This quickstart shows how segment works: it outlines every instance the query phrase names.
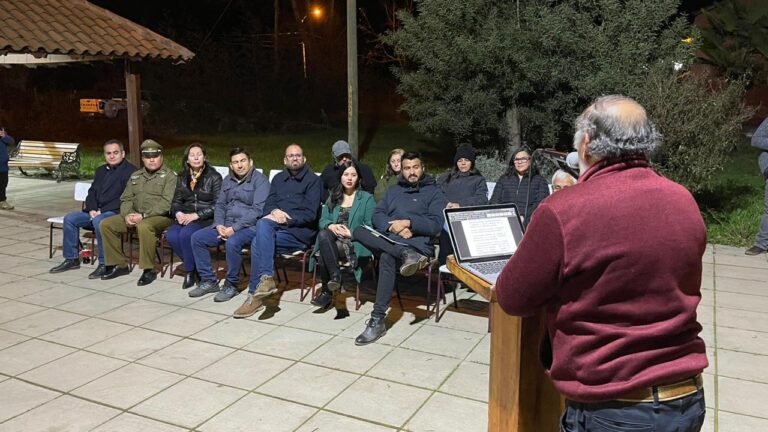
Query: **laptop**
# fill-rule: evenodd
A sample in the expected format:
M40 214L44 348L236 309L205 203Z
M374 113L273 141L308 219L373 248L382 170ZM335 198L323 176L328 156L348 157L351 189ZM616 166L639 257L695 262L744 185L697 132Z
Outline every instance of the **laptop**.
M508 261L515 252L523 237L523 228L517 208L514 204L490 205L445 209L444 214L457 263L463 268L489 283L494 284L498 276Z

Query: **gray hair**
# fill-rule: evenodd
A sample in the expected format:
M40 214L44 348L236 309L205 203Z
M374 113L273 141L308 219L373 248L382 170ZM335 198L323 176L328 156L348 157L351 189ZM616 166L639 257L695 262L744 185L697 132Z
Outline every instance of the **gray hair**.
M563 170L559 169L554 173L554 174L550 183L554 186L555 181L560 178L565 179L571 179L573 184L577 184L577 179L575 178L570 174Z
M637 155L651 156L661 144L662 136L648 118L644 108L638 103L629 97L618 95L601 96L577 118L575 124L574 146L578 146L586 133L589 137L588 150L591 155L601 159L612 159Z

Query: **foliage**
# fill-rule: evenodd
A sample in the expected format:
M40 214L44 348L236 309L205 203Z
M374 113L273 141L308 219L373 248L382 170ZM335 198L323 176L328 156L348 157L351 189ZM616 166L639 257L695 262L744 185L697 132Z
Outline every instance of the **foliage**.
M485 177L486 181L497 181L498 178L506 172L508 165L505 161L505 157L497 150L493 150L478 154L476 158L475 166L481 173Z

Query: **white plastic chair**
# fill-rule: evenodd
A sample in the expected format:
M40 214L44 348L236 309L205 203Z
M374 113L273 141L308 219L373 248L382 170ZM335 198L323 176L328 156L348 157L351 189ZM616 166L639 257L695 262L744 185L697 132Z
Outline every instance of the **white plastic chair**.
M213 166L213 167L224 179L228 174L229 176L229 167L225 166Z
M52 258L54 249L52 241L53 241L53 229L63 229L64 216L50 217L46 221L50 223L49 234L49 259ZM91 182L76 182L74 189L74 200L83 203L81 210L88 195L88 191L91 186ZM91 237L92 248L93 248L95 237Z
M275 176L283 170L281 170L271 169L269 175L269 179L270 183L271 183Z
M496 185L496 182L486 182L487 187L488 191L487 194L487 199L490 201L491 198Z

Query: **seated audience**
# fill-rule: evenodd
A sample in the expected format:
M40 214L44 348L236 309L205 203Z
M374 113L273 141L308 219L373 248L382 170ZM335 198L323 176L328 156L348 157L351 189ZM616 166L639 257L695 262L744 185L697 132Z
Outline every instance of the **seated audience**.
M371 256L371 252L358 242L352 239L352 232L360 225L371 225L375 201L370 193L360 190L360 170L357 162L349 160L342 165L343 170L338 170L339 184L335 186L322 211L314 252L319 255L316 263L314 253L310 263L310 271L316 264L322 281L321 293L311 303L324 309L331 305L334 293L341 288L341 272L339 261L347 262L354 272L356 280L360 281L362 273L360 266L360 260Z
M89 190L82 210L73 212L66 215L63 222L63 250L64 261L50 270L51 274L80 268L79 245L79 228L92 229L98 245L98 265L95 270L88 275L88 279L97 279L105 274L106 268L103 246L101 236L101 222L106 218L117 214L120 209L120 198L131 175L136 169L129 161L125 160L125 153L123 145L119 140L109 140L103 144L103 151L105 163L96 169L94 179Z
M340 140L334 143L332 147L332 154L334 162L326 166L321 173L321 177L324 189L321 199L324 203L327 199L331 190L338 184L338 172L343 171L342 166L346 161L354 160L359 167L361 189L373 194L377 184L376 180L370 168L365 164L353 158L349 144L346 141Z
M454 157L454 168L438 178L437 183L443 192L447 201L447 208L454 208L487 204L487 185L485 179L475 166L476 155L474 149L468 145L463 145L458 148ZM443 229L440 234L440 244L438 259L440 265L445 264L447 256L453 254L452 246L447 232Z
M397 269L396 265L400 263L399 272L402 276L409 277L429 265L430 257L434 254L432 239L440 233L444 223L443 211L447 203L443 194L433 178L425 173L421 155L414 152L406 152L402 158L402 170L398 184L389 188L384 197L378 204L374 211L373 222L374 233L363 227L359 227L353 231L353 238L377 255L379 267L376 298L371 317L367 322L365 330L355 339L355 345L366 345L376 341L386 333L385 317L394 288Z
M264 210L266 215L257 222L253 239L251 243L251 274L248 289L248 295L244 302L233 314L233 318L243 318L251 316L263 306L263 300L278 291L273 277L275 252L288 252L310 248L317 231L317 222L321 204L322 182L308 167L301 147L295 144L287 146L284 159L285 169L273 178Z
M223 179L218 197L215 204L212 225L196 232L192 236L191 243L195 266L200 277L199 285L188 293L190 297L198 297L210 293L217 293L214 302L228 301L239 293L238 285L240 280L240 273L243 259L242 254L243 247L248 246L255 235L254 228L258 220L263 214L263 207L269 192L269 180L254 168L249 152L242 148L235 148L230 151L230 174ZM223 241L226 254L227 273L220 288L212 263L209 248L218 246Z
M577 179L570 174L565 171L561 170L557 170L552 178L552 183L553 193L563 189L574 185L577 183Z
M221 175L207 162L207 152L201 143L194 143L185 148L184 159L171 206L171 215L174 219L174 223L169 227L166 236L175 253L182 258L184 269L186 273L182 286L183 290L192 287L200 280L196 269L191 242L192 235L198 230L210 226L213 220L214 208L222 183Z
M528 224L532 214L540 202L549 195L549 189L546 180L540 175L533 172L530 153L526 148L518 148L512 152L507 172L498 179L489 204L514 203L517 207L522 217L524 225Z
M385 171L375 189L374 198L378 203L383 198L385 193L389 187L397 184L399 175L401 171L401 157L406 152L402 149L398 148L391 151L386 165Z
M170 205L174 195L177 179L176 174L164 165L162 146L149 138L140 145L143 167L131 175L124 191L121 196L120 214L109 217L102 221L101 228L106 263L105 274L100 277L105 280L129 274L130 270L127 265L127 258L122 249L121 237L131 228L135 228L138 236L140 249L139 266L143 271L137 285L142 286L152 283L156 279L155 260L157 255L156 244L158 235L168 228L172 221L169 217Z

